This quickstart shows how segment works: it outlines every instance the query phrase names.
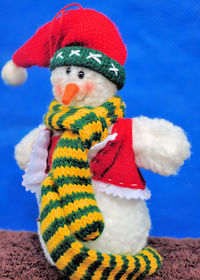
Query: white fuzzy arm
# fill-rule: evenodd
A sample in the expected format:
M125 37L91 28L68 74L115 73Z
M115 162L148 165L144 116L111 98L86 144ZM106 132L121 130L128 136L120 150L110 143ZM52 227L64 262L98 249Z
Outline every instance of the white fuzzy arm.
M133 125L133 147L135 154L135 158L137 166L143 168L148 169L156 173L167 176L173 174L177 174L179 167L183 165L185 159L190 158L190 145L184 132L180 127L176 126L169 122L163 119L152 119L143 116L132 119Z
M22 170L25 170L27 166L32 149L32 147L36 140L38 139L40 130L44 129L45 127L44 125L40 125L40 126L34 129L24 137L22 139L15 147L15 153L14 153L17 163Z

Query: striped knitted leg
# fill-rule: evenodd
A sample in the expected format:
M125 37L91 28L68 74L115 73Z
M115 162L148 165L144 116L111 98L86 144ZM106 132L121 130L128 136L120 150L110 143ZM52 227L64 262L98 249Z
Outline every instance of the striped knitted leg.
M93 189L91 182L91 176L89 164L87 158L87 150L83 149L83 144L79 137L71 132L66 131L58 143L53 155L53 160L52 171L56 186L58 186L57 191L60 197L60 203L66 216L66 223L70 230L78 239L86 241L87 240L94 240L100 235L103 230L104 224L102 214L101 214L94 196Z

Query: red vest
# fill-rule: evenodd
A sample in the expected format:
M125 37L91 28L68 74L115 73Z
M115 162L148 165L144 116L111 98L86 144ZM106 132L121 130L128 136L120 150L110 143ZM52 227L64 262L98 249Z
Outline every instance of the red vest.
M118 133L115 139L107 143L105 147L98 152L95 157L90 160L90 165L92 176L94 180L110 184L124 188L139 189L145 190L145 182L140 172L135 163L135 157L133 149L132 140L132 119L118 119L114 125L112 129L112 133ZM49 148L48 167L51 167L52 163L52 158L53 152L61 136L59 135L55 135L51 137Z

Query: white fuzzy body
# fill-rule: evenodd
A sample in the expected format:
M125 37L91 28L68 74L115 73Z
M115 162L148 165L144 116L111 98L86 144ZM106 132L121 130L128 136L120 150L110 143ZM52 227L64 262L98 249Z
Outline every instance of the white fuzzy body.
M122 254L134 254L138 253L141 249L145 247L147 239L151 225L149 214L146 205L145 201L140 199L132 199L128 200L125 198L114 197L113 195L108 195L105 193L100 193L96 192L95 195L96 200L104 218L105 226L104 230L100 237L96 240L87 242L86 245L88 247L105 253Z
M144 200L130 198L132 199L121 198L98 191L94 189L96 199L104 218L105 226L103 233L96 241L90 241L85 244L89 247L105 253L130 254L136 254L145 246L151 225L149 214ZM176 174L177 170L190 155L190 145L182 129L162 119L151 119L142 116L133 119L132 134L133 132L133 149L135 153L135 159L137 166L149 169L162 175ZM52 73L51 80L53 87L53 91L57 101L61 103L63 93L67 84L72 83L76 83L79 88L78 94L73 97L69 105L74 106L83 106L87 105L94 106L99 106L107 100L113 97L116 91L116 86L99 74L81 67L72 67L69 74L66 74L66 67L58 67ZM32 148L40 129L36 129L27 136L16 146L15 153L15 157L20 167L23 169L27 166ZM38 229L40 240L46 256L49 261L53 264L40 233ZM85 75L85 79L77 79L79 70L84 71ZM40 208L39 196L40 198L40 186L36 192L37 199Z
M99 191L95 187L95 196L104 218L105 226L103 233L96 241L91 241L87 242L87 246L105 253L132 254L136 254L145 246L151 225L149 214L145 201L138 199L130 199L115 197ZM190 154L190 146L182 129L173 125L167 121L158 119L153 120L143 116L133 119L133 146L135 154L135 159L138 166L147 168L164 175L175 174L177 169ZM44 127L40 126L24 137L16 147L15 152L15 156L19 166L24 170L29 159L33 144L38 137L39 130ZM53 263L40 233L39 224L38 226L38 232L43 249L46 257L51 264ZM40 207L39 199L40 195L40 189L37 190L36 196ZM90 155L95 156L97 151L93 151ZM175 161L172 160L175 156Z

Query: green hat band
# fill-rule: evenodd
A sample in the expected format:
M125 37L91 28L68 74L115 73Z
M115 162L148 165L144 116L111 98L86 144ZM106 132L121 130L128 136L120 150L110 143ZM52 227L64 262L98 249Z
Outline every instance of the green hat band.
M56 67L72 65L77 66L81 66L92 70L101 74L116 85L119 90L123 87L125 80L125 71L123 66L116 61L105 55L101 52L96 50L84 47L78 46L71 46L69 47L65 47L57 51L54 56L51 60L50 65L50 70L53 71Z

